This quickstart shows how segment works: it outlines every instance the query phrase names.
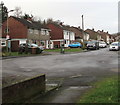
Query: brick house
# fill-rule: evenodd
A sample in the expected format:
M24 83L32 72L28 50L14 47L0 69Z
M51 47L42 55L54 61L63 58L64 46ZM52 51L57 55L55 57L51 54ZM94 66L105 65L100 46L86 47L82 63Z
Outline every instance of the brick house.
M101 34L102 39L108 44L110 44L112 41L112 37L108 32L104 32L102 29L102 31L98 30L97 32Z
M120 32L112 34L111 35L111 36L114 42L115 41L119 41L120 43Z
M11 45L12 47L12 42L15 42L16 40L17 44L16 42L17 45L16 46L17 48L18 46L19 44L28 42L29 43L36 43L36 44L44 46L46 48L50 47L49 46L49 39L50 37L49 32L50 30L44 26L43 26L38 22L33 21L25 19L15 17L11 16L8 19L8 33L11 40ZM5 21L2 26L2 39L6 39L7 33L7 21ZM15 49L15 47L15 43L13 45ZM17 49L16 47L16 51Z
M117 37L115 37L115 36L111 34L110 33L109 38L110 43L114 42L114 40L115 42Z
M89 39L96 40L101 40L102 37L100 33L95 31L94 29L88 29L84 31L88 33L89 33Z
M68 47L68 45L74 41L75 41L75 33L70 30L69 27L65 26L64 25L60 23L61 24L53 23L48 23L47 26L51 31L50 30L51 40L50 38L51 43L51 45L50 43L51 48L58 48L62 45L60 44L64 44L64 47Z
M89 39L89 34L81 29L80 27L72 27L74 26L70 27L70 28L75 34L75 40L78 41L82 41L83 43L83 40L86 41L90 40Z

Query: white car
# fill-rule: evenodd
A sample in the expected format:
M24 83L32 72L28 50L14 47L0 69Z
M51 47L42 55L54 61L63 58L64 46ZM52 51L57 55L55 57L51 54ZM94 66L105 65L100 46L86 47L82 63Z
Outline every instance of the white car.
M100 41L99 43L99 47L102 48L108 47L107 46L107 45L104 41Z
M120 42L115 42L111 43L111 44L109 48L110 52L112 50L118 50L116 51L120 50Z

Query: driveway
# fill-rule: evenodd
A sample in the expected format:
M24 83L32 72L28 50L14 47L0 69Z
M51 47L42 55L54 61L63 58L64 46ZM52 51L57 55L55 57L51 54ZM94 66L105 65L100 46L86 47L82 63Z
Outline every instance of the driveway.
M91 88L90 83L94 82L104 77L114 75L118 73L118 52L116 51L109 51L108 48L87 52L74 54L65 54L55 55L43 56L29 57L21 58L7 59L2 61L2 70L3 80L3 84L8 84L14 81L30 77L41 74L46 74L46 81L56 81L61 81L62 85L62 87L55 91L50 93L44 97L42 97L42 102L39 95L33 98L32 102L55 103L75 103L80 97L87 89Z

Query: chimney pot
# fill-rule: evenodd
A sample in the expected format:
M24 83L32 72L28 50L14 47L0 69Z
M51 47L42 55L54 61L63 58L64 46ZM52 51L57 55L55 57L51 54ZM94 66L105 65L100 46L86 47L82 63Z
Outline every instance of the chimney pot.
M28 17L27 20L32 22L34 20L30 17Z
M80 29L80 26L77 27Z
M63 25L62 21L61 23L60 21L60 25Z

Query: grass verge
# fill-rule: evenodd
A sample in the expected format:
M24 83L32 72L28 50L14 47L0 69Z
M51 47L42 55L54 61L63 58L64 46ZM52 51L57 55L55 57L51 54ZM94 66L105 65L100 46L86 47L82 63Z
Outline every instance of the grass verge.
M22 53L24 54L20 54L17 52L2 52L4 53L1 52L0 56L4 56L2 57L7 56L29 56L33 54L27 53L29 54Z
M106 78L101 81L98 82L93 85L94 88L90 90L85 94L83 96L78 103L78 105L81 103L118 103L118 99L120 98L118 95L118 88L120 85L118 85L118 77L109 77L111 78Z
M84 51L80 48L65 48L65 52L79 52ZM62 50L58 48L59 49L46 49L43 51L50 52L60 52Z

